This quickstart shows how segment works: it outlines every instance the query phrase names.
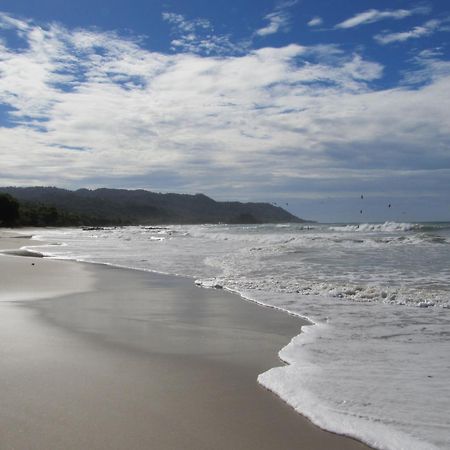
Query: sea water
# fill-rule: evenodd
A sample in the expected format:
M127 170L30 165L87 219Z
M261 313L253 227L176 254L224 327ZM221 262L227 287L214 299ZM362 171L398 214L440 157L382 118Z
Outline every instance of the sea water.
M51 243L47 246L33 248L51 257L72 259L189 276L200 286L224 288L237 292L247 299L309 319L313 325L304 328L279 354L285 364L260 375L257 380L318 425L331 431L352 436L380 449L450 449L450 223L421 224L385 223L381 224L311 225L304 224L235 226L215 225L44 230L36 237Z

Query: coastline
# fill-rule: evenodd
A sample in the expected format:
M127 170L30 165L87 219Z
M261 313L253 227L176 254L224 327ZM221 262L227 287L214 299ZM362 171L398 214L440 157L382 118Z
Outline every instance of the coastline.
M89 448L94 449L113 448L272 449L276 448L341 449L361 449L369 447L354 440L321 430L257 383L257 375L282 363L276 356L305 323L296 317L246 301L234 294L218 290L198 289L190 279L92 264L0 255L1 267L10 267L8 274L10 292L21 290L25 293L14 301L1 301L0 305L6 326L1 331L2 350L0 379L2 387L7 387L4 401L0 407L0 443L3 448ZM49 292L48 285L57 285L56 280L67 290ZM39 277L31 277L38 270Z

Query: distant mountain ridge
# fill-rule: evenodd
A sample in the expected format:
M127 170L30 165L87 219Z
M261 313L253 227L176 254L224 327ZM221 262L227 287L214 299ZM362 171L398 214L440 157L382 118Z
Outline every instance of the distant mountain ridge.
M100 188L95 190L81 189L74 191L53 187L0 187L0 191L9 194L22 203L29 205L44 205L48 207L52 207L78 218L79 225L91 224L100 225L114 225L177 224L224 223L284 223L293 222L300 223L306 221L299 218L280 207L265 203L218 202L202 194L193 195L169 193L165 194L142 190L133 190Z

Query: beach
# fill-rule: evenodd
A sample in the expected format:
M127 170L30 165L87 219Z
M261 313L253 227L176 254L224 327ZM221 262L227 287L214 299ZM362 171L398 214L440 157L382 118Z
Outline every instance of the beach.
M0 328L1 356L0 384L2 391L0 410L0 448L5 449L234 449L360 449L368 448L357 441L321 430L256 382L258 374L282 364L276 354L306 323L298 318L269 308L264 308L225 291L197 288L191 279L91 264L1 254L1 312L3 324ZM13 238L11 233L2 233L0 249L18 249L26 242L23 237Z

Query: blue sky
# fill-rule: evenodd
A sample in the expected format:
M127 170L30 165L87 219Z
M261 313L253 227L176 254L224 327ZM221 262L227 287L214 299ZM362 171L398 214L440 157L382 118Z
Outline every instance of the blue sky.
M214 198L277 202L298 215L323 221L450 220L450 59L449 55L450 9L446 1L365 1L361 0L209 1L117 1L4 0L0 5L0 185L55 185L68 188L104 186L190 193L203 192Z

